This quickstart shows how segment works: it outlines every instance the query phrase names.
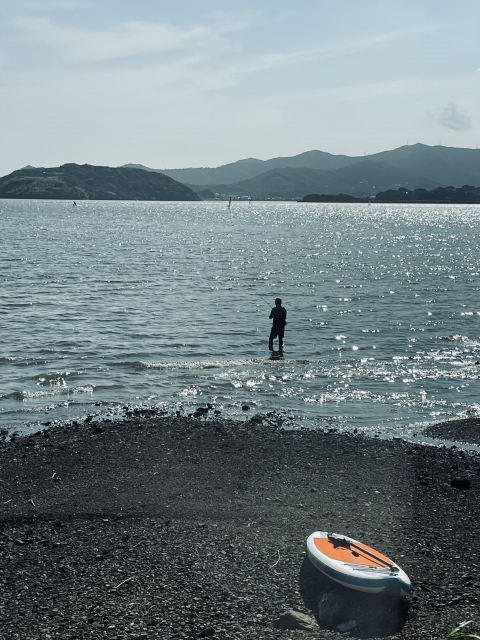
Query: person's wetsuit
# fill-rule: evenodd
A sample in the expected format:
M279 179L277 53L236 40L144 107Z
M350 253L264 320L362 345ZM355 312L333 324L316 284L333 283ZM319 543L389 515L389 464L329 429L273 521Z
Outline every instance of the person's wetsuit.
M286 322L287 312L285 308L280 305L276 305L276 306L272 308L269 318L274 320L273 322L269 338L269 350L273 351L273 340L278 337L279 343L279 351L282 352L283 350L283 343L284 333Z

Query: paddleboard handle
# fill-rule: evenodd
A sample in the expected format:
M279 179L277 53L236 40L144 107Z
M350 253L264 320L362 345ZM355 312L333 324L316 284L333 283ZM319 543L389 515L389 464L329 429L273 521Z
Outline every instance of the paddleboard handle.
M372 553L367 550L359 545L344 538L331 535L327 534L328 541L333 544L334 548L342 547L351 550L352 547L361 551L362 553L367 555L390 568L391 572L398 572L399 568L395 565Z

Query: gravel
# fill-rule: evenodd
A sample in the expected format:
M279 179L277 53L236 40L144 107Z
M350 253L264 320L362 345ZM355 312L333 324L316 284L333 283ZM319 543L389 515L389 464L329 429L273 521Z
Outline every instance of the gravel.
M426 435L437 438L448 439L461 442L480 445L480 418L472 418L467 420L457 420L440 423L430 427L425 431Z
M162 639L196 639L341 638L334 626L356 619L356 628L346 632L352 637L394 637L406 640L438 638L464 619L474 619L480 626L480 520L478 516L480 481L480 458L477 453L334 433L283 430L274 414L254 417L243 423L208 419L209 412L198 412L196 417L162 417L150 412L127 411L126 420L88 420L75 426L51 428L35 435L0 443L0 613L3 638L27 640L55 638ZM395 559L412 579L413 593L406 602L339 589L310 565L305 555L305 539L314 530L335 531L364 541ZM276 629L282 613L289 609L318 617L318 601L326 592L347 597L349 606L340 617L312 631ZM468 479L468 484L455 486L454 478Z

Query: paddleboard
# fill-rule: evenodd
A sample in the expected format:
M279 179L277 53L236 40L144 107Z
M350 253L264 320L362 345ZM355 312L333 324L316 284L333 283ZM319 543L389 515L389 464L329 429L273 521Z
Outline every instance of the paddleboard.
M324 574L336 582L348 588L364 592L401 597L405 597L411 590L411 583L407 575L398 565L385 555L363 543L344 535L317 531L309 536L306 543L307 556L314 566Z

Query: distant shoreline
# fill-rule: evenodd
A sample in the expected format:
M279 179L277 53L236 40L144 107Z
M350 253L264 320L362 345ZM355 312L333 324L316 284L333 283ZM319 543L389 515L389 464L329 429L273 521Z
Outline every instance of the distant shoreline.
M402 186L396 190L389 190L377 193L375 196L367 197L357 197L347 194L309 194L298 202L323 203L329 202L342 203L414 204L444 204L448 205L455 204L480 204L480 187L476 187L467 185L458 188L452 187L439 187L433 190L419 189L410 190Z

